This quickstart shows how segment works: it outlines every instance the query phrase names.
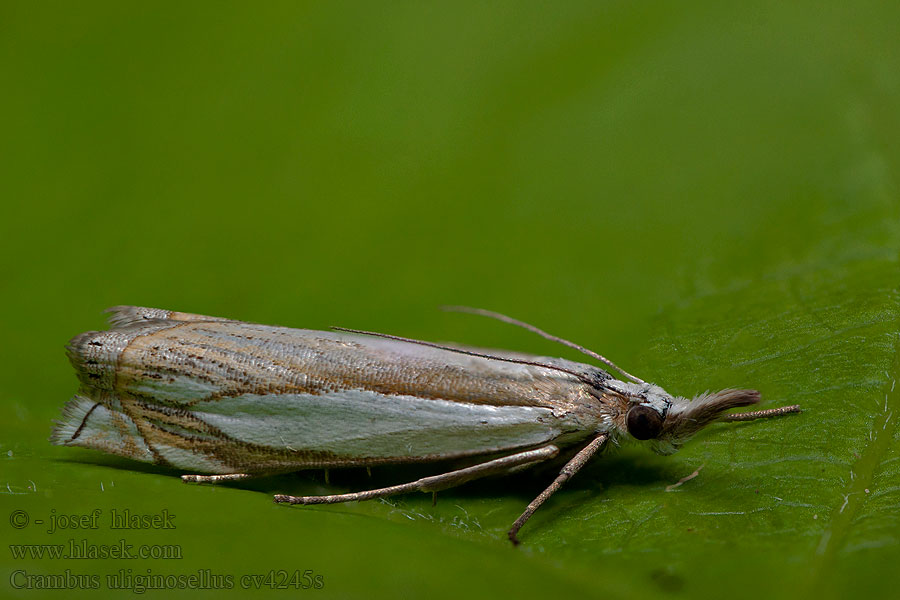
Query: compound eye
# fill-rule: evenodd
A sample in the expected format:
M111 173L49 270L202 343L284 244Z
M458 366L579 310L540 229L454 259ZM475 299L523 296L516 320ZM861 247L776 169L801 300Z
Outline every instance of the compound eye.
M626 415L626 424L629 434L633 437L639 440L646 440L656 438L661 432L663 423L663 419L656 410L650 407L642 405L638 405L631 408Z

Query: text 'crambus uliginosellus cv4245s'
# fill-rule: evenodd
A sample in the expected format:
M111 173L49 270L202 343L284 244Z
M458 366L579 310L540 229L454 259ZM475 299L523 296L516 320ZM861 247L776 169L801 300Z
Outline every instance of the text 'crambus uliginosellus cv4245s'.
M798 405L730 415L726 410L758 403L758 391L730 389L689 399L672 396L659 387L631 375L596 353L504 315L476 309L454 308L503 320L582 351L623 374L625 382L597 367L562 359L448 346L376 333L342 329L326 332L269 326L167 310L124 306L111 308L110 331L83 333L69 342L69 356L81 382L80 390L64 409L50 439L54 444L85 447L191 472L184 481L209 483L308 469L454 461L468 466L390 487L330 496L275 496L275 502L294 504L334 503L377 498L414 491L437 492L481 477L509 474L563 455L571 456L554 481L526 509L508 532L515 544L518 531L536 509L609 442L624 436L649 441L657 452L671 453L700 429L715 421L742 421L800 411Z

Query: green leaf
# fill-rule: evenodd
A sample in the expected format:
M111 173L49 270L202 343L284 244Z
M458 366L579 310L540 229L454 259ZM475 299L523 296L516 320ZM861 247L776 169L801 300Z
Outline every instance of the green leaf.
M5 6L0 61L5 80L0 105L7 151L0 162L5 214L0 223L0 332L7 349L0 367L0 589L4 597L42 597L48 585L71 588L66 597L122 597L162 585L191 598L272 588L320 575L325 588L306 593L342 597L563 597L820 598L892 596L900 580L900 392L898 388L900 48L898 7L884 2L697 2L319 4L135 6L112 3ZM101 309L126 302L315 329L338 325L579 359L580 355L503 324L435 310L444 303L497 309L595 349L638 375L685 397L730 386L760 389L765 408L797 403L804 412L766 421L710 426L674 456L657 456L635 442L599 456L538 511L513 549L504 537L508 526L555 475L546 470L442 492L435 507L426 494L331 507L276 507L272 492L327 493L398 482L422 469L330 472L304 473L220 487L182 485L175 472L47 443L51 423L77 384L62 350L66 338L103 325ZM105 559L16 558L21 544L70 544L151 549L171 558ZM175 529L112 529L112 510L174 516Z

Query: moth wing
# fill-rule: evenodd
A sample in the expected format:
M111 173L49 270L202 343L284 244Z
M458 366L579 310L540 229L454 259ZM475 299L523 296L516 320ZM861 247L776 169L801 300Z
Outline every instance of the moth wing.
M562 438L583 437L581 423L575 415L555 416L550 408L530 406L493 406L381 393L369 390L343 389L321 394L293 394L247 395L195 403L190 413L166 415L156 406L146 416L155 422L159 434L190 432L195 442L194 450L209 445L208 461L232 462L239 472L258 470L289 470L314 467L365 466L453 459L542 446ZM228 444L217 445L221 440L228 440Z
M108 320L111 325L116 328L126 327L150 321L176 321L183 322L188 321L211 322L241 322L235 320L198 314L181 312L155 308L124 305L109 307L105 312L110 314Z
M94 449L144 462L154 462L155 457L133 419L123 411L119 399L110 394L104 395L102 400L77 394L64 406L61 417L55 421L49 442L55 445L78 446Z
M550 364L603 379L609 376L592 367L558 359L541 360L551 368L469 356L442 349L375 337L257 325L235 320L143 307L121 306L110 309L113 328L105 332L87 332L71 340L69 356L83 385L54 432L53 443L91 447L136 459L163 463L198 472L276 471L315 466L389 463L488 453L504 449L529 447L594 430L596 417L583 411L581 382ZM499 351L497 356L531 356Z

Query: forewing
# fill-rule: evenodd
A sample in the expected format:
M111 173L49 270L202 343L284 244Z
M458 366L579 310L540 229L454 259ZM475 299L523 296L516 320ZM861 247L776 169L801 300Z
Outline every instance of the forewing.
M113 310L113 330L87 333L72 340L69 353L83 383L75 414L84 420L63 422L55 433L57 443L100 447L99 438L107 450L126 447L124 439L138 432L155 461L203 471L278 470L292 467L432 460L538 445L556 439L582 436L595 425L583 413L584 385L575 377L549 369L469 356L408 343L340 333L281 328L156 309L118 307ZM108 412L119 413L120 428L111 428ZM145 461L148 454L142 449L140 453L116 452ZM91 413L84 403L92 400L105 408Z

